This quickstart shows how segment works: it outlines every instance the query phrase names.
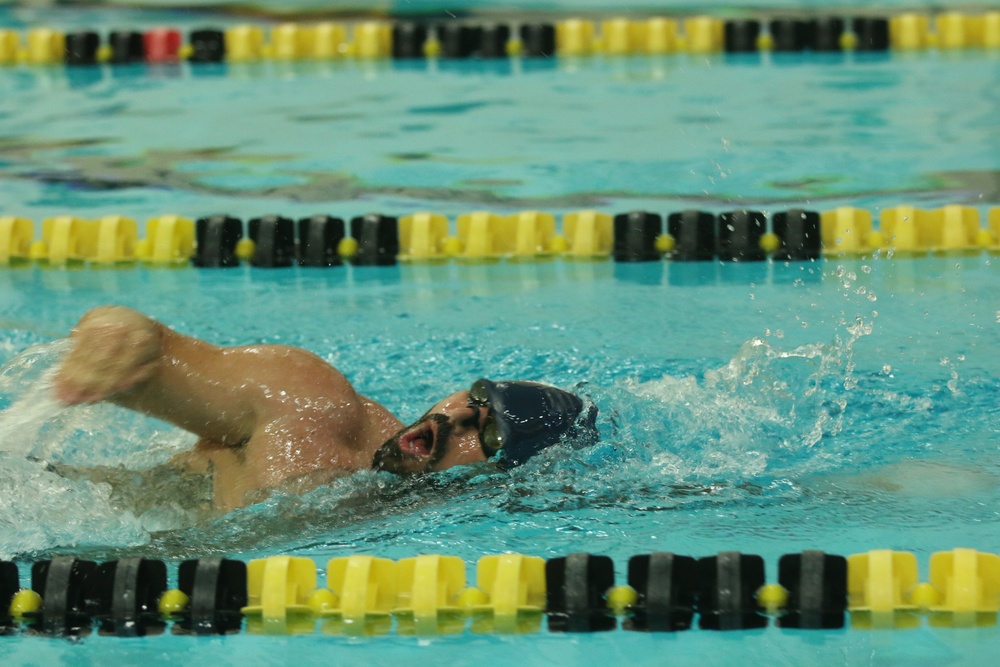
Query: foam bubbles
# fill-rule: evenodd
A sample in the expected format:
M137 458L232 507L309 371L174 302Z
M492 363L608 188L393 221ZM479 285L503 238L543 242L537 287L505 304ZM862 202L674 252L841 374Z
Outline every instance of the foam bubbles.
M55 373L55 365L69 349L68 339L55 342L33 346L0 369L0 406L6 406L0 414L0 451L23 456L37 455L34 449L40 431L46 422L65 410L54 397L51 390Z
M190 525L193 514L180 508L169 497L140 509L126 499L109 480L130 477L129 468L137 470L163 462L176 451L190 447L193 436L110 404L68 407L59 403L51 392L57 365L69 348L68 339L32 346L0 368L0 523L0 558L43 552L58 547L121 547L147 544L152 531ZM103 472L103 478L76 472L80 469L89 471L100 466L112 466ZM136 486L155 487L140 480Z
M110 486L68 480L46 469L42 463L0 453L0 558L10 559L19 556L45 552L55 547L126 546L146 543L150 536L132 513L113 506Z

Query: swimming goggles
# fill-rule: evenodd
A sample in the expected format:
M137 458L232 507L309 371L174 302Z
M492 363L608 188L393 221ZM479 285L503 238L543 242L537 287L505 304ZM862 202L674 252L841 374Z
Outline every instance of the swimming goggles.
M490 459L499 454L501 467L508 468L521 464L545 448L557 443L565 436L584 436L596 442L597 432L595 424L597 407L590 404L583 419L584 401L574 394L542 383L519 381L505 381L495 382L484 378L475 382L469 390L469 404L473 407L487 407L489 414L480 434L480 444L485 455Z

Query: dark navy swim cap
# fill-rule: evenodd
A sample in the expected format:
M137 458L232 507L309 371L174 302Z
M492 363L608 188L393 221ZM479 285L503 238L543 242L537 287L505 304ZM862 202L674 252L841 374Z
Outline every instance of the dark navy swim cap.
M483 434L483 447L489 457L499 451L501 467L510 468L521 464L545 448L557 443L564 437L597 440L596 418L598 410L591 404L586 410L583 401L575 394L536 382L516 381L495 382L481 378L470 388L470 402L475 405L489 407L490 417Z

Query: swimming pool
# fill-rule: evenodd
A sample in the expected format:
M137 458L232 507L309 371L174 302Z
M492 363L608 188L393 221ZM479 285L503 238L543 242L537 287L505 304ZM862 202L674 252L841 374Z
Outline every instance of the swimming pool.
M553 262L223 271L6 269L2 271L3 359L62 336L86 308L110 301L138 307L179 329L221 343L280 342L304 345L340 367L364 393L393 407L404 420L417 417L440 395L482 377L533 377L587 392L601 408L602 445L579 451L553 451L507 476L476 468L440 476L431 485L362 474L299 498L278 497L205 525L169 502L123 511L104 487L56 479L22 457L145 466L190 443L186 435L102 407L53 414L52 405L24 403L53 352L42 351L34 368L9 368L1 389L23 418L3 475L4 555L27 563L55 552L101 559L142 553L169 560L226 553L244 560L279 553L310 556L322 567L331 556L365 552L391 558L447 552L472 563L482 554L509 550L550 558L582 550L614 557L620 583L629 556L661 549L699 556L733 549L765 556L771 581L777 556L812 548L845 555L882 547L912 551L921 557L962 545L995 553L997 344L1000 336L995 255L851 258L787 264ZM970 204L984 209L997 203L996 79L1000 69L989 53L915 55L632 58L530 63L267 63L257 66L4 71L7 159L0 172L4 206L38 220L54 214L124 212L139 219L172 211L193 216L222 210L235 215L439 211L450 216L486 207L505 213L533 207L558 213L590 207L609 211L812 207ZM773 629L729 635L694 631L670 637L622 633L558 636L337 639L328 637L121 640L93 636L78 646L23 637L0 637L0 651L23 663L86 659L167 661L187 654L200 659L317 662L331 657L380 664L413 658L446 663L551 661L660 663L664 652L714 665L740 657L803 662L971 661L996 651L996 628L875 633L848 630L801 633ZM170 124L167 136L148 133L149 122Z

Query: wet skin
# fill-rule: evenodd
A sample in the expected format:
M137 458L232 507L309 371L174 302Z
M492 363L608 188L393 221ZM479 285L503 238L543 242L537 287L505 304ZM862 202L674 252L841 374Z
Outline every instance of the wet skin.
M487 416L485 408L470 407L468 391L457 392L437 403L419 423L406 427L383 406L357 393L348 380L336 369L312 353L288 346L268 345L223 348L177 332L133 310L115 306L93 309L84 315L71 335L73 345L56 374L54 391L61 401L69 405L108 401L179 426L200 437L194 449L176 457L175 464L192 471L212 471L216 508L227 510L259 500L270 489L280 487L304 491L352 471L371 468L378 450L382 469L403 474L438 470L487 459L480 445L480 433Z

